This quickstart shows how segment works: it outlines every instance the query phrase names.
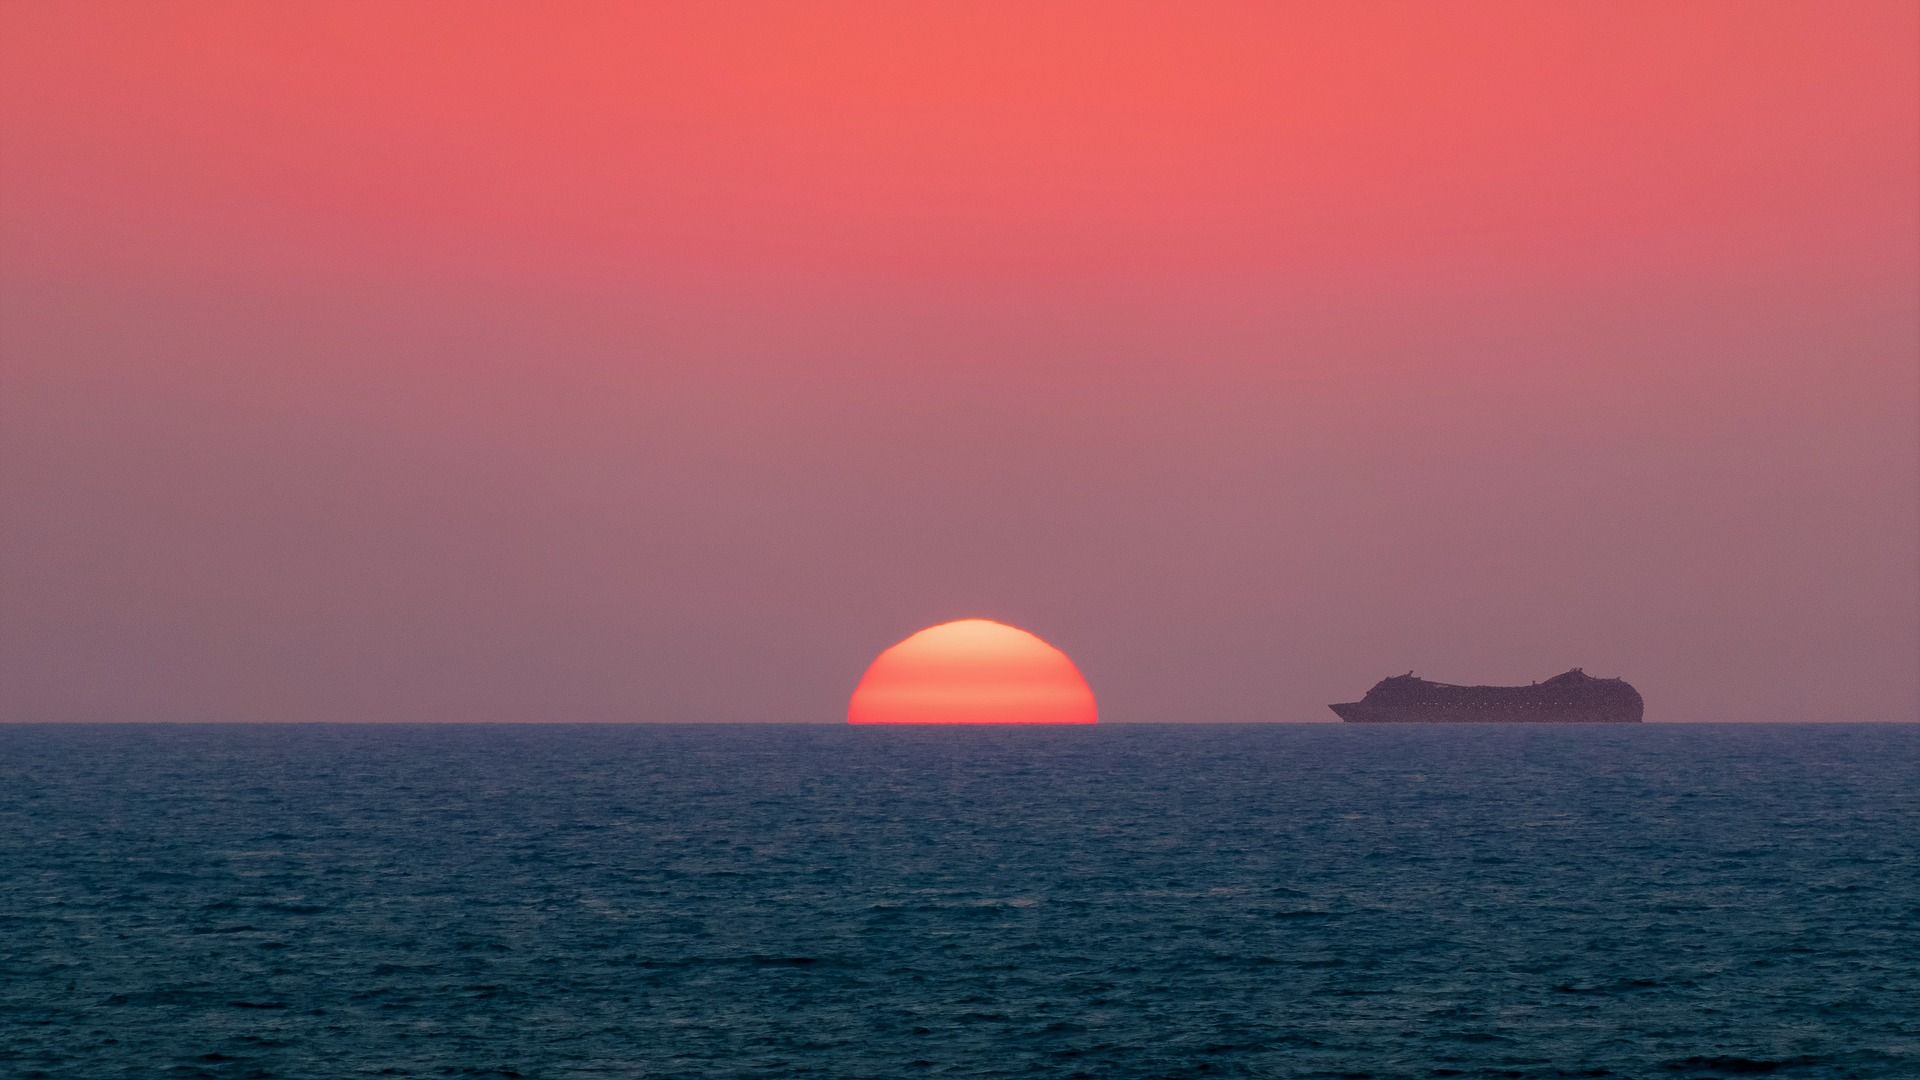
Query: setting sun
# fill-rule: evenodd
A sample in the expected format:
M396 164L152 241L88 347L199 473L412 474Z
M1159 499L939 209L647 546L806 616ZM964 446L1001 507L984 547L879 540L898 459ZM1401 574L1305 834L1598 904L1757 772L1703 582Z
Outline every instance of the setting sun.
M848 722L855 724L1090 724L1097 721L1095 696L1076 666L1063 652L1027 631L986 619L964 619L921 630L881 653L871 664L851 697Z

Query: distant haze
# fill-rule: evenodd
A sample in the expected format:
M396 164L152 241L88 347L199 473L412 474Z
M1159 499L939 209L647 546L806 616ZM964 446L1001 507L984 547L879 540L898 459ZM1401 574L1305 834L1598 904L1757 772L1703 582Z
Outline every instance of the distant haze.
M1318 721L1386 674L1522 684L1577 666L1634 682L1653 721L1916 720L1920 703L1920 6L1859 0L1847 4L997 5L4 4L0 15L0 720L845 721L847 694L878 651L931 623L982 615L1035 631L1079 663L1107 721Z

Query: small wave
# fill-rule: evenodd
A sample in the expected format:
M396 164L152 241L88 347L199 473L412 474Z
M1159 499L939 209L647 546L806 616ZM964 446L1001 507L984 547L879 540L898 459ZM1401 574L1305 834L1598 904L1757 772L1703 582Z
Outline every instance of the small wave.
M1704 1070L1732 1075L1753 1075L1768 1074L1788 1069L1813 1066L1820 1063L1818 1058L1803 1055L1791 1058L1767 1059L1728 1055L1703 1055L1668 1061L1663 1067L1671 1071Z
M396 975L431 974L436 970L435 966L430 964L409 964L389 962L381 962L374 965L370 970L370 974L375 977L384 977Z
M271 902L262 902L254 905L256 910L295 915L311 915L324 913L329 909L322 905L318 905L294 902L287 903Z
M193 874L186 871L179 871L143 869L136 872L132 877L133 882L141 884L154 883L181 883L193 881Z
M210 1005L222 999L216 991L196 989L162 989L160 990L117 992L111 994L99 1003L105 1006L149 1006Z
M1053 1021L1032 1034L1039 1036L1055 1036L1079 1034L1085 1033L1087 1029L1084 1025L1068 1021Z
M1473 1044L1508 1043L1515 1041L1509 1036L1493 1032L1481 1031L1464 1031L1448 1033L1442 1037L1451 1041Z
M1601 986L1582 986L1570 983L1558 984L1551 989L1557 993L1576 995L1608 995L1634 992L1643 990L1659 988L1665 985L1661 980L1643 978L1619 979Z
M1294 959L1288 962L1295 967L1311 969L1327 969L1344 967L1348 964L1344 958L1336 956L1332 957L1308 957Z

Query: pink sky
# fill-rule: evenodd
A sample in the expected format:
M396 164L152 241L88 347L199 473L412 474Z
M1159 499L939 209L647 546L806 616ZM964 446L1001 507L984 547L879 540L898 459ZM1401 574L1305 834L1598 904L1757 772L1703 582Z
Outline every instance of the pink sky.
M1325 707L1407 668L1447 682L1527 682L1577 665L1636 683L1652 720L1920 719L1920 8L1858 3L957 5L5 4L0 16L0 720L844 720L847 695L875 653L925 625L975 615L1024 626L1069 652L1094 687L1103 721L1332 719Z

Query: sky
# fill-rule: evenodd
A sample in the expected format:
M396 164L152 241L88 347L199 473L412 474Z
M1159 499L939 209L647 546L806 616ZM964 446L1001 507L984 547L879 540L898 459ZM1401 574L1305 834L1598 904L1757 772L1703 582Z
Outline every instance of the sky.
M1030 630L1070 654L1097 693L1102 721L1321 721L1384 675L1520 684L1576 667L1633 681L1654 721L1916 720L1920 712L1920 8L1908 2L943 4L5 3L0 18L0 721L845 721L848 694L876 653L929 624L985 616Z

